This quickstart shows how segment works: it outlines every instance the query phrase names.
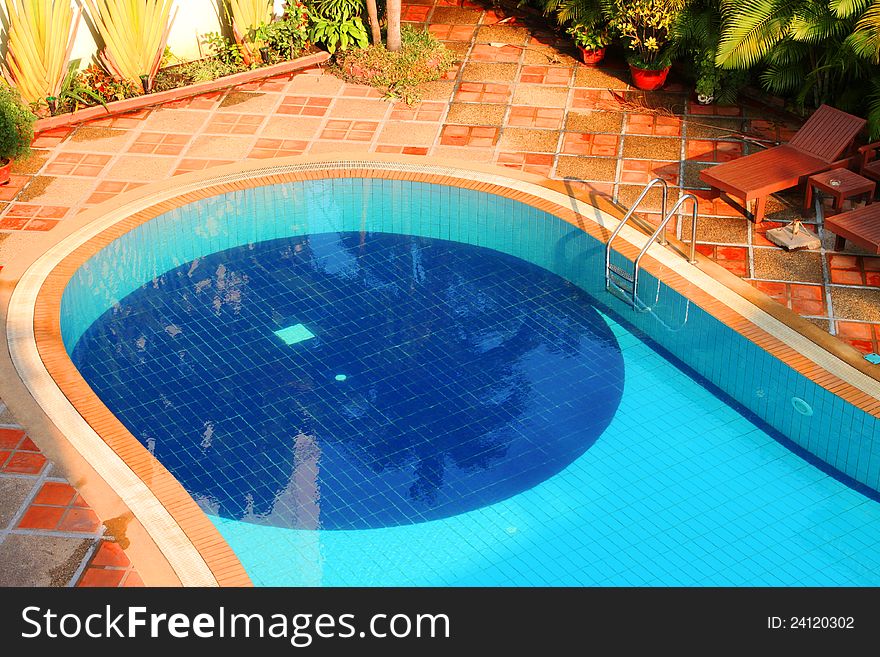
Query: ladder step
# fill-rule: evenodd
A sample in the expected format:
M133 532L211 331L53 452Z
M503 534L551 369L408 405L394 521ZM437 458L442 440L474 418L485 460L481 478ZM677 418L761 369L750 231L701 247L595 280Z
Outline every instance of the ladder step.
M612 280L606 288L608 291L627 303L632 306L633 302L632 288L626 289Z
M634 281L634 276L613 264L608 265L609 272L613 273L617 276L631 283L635 282Z

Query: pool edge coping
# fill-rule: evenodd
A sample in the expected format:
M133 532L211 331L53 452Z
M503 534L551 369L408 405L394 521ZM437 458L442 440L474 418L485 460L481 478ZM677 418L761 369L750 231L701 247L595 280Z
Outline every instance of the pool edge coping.
M84 442L82 456L94 467L93 456L98 458L99 472L149 533L184 585L246 585L251 583L237 558L207 517L172 475L131 435L93 393L71 363L60 337L60 300L67 281L79 265L118 236L160 214L202 198L273 183L333 177L376 177L442 184L499 194L554 214L604 241L622 215L622 209L599 195L575 189L568 183L489 165L475 165L418 156L325 154L228 165L173 178L129 192L62 223L66 227L40 243L30 255L0 271L0 283L13 285L4 332L13 365L34 400L71 443ZM651 247L645 269L796 370L875 417L880 417L879 378L855 351L703 256L696 269L683 257L656 244ZM647 235L627 227L619 251L632 259L647 239ZM789 345L803 340L807 355ZM850 363L854 353L863 363Z

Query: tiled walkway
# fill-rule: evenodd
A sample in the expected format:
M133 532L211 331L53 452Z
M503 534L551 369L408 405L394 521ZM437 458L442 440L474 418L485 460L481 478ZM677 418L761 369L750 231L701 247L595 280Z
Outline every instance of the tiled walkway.
M73 130L56 130L38 136L34 158L22 164L10 185L0 190L0 231L44 231L78 212L145 183L248 158L263 159L308 153L343 152L403 153L492 163L555 178L566 178L628 206L651 177L662 176L675 191L694 191L700 199L699 250L773 297L866 353L878 350L880 332L880 258L832 252L833 238L825 233L821 251L787 254L767 242L763 232L797 215L801 199L796 192L771 200L765 224L757 227L724 201L710 201L697 176L700 169L790 137L797 126L752 102L735 107L703 107L693 103L688 90L672 81L663 92L645 93L629 88L629 75L619 61L599 70L578 65L568 40L559 40L540 19L509 15L462 0L423 0L404 4L404 17L442 38L461 59L444 79L424 86L421 102L414 106L383 100L377 90L345 83L320 69L167 105L161 108L92 122Z
M141 586L142 582L119 545L106 533L99 519L68 481L54 471L52 466L0 401L0 586Z
M796 192L769 200L767 221L757 227L724 201L710 200L698 177L699 170L790 138L798 126L755 102L733 107L702 107L692 102L689 90L672 81L663 92L645 93L629 88L629 74L618 59L599 69L578 65L570 42L558 39L541 19L517 16L462 0L420 0L404 4L404 19L434 32L460 59L444 79L423 86L421 102L412 106L384 100L376 90L345 83L324 70L311 70L143 111L38 135L33 157L18 164L10 185L0 188L0 267L16 255L1 243L6 234L50 230L58 223L121 192L180 174L246 159L266 159L303 154L376 152L432 156L465 162L485 162L559 179L608 196L627 207L651 177L662 176L671 186L674 196L690 190L700 198L699 250L798 313L866 353L880 351L880 258L856 253L833 253L833 237L821 230L822 250L787 254L765 240L764 231L798 215L801 199ZM15 547L35 535L46 536L48 553L63 553L67 569L41 573L40 583L137 583L120 549L106 542L97 550L101 529L76 497L58 501L70 492L29 442L1 448L3 499L22 500L0 522L0 560L8 577L24 576L35 553ZM648 211L658 208L657 196L651 196ZM688 226L673 228L689 239Z

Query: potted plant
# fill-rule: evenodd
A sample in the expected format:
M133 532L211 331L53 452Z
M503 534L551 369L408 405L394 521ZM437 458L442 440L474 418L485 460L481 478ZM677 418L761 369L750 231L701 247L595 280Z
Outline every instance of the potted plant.
M671 28L677 16L685 8L686 0L614 0L611 10L610 26L621 34L630 52L628 59L635 87L645 90L653 90L661 88L665 83L671 63L668 46Z
M607 25L575 23L567 31L581 52L583 63L588 66L597 66L604 57L606 47L611 41Z
M17 90L5 84L0 84L0 184L9 183L11 167L14 160L29 152L34 136L33 124L36 118L24 104Z

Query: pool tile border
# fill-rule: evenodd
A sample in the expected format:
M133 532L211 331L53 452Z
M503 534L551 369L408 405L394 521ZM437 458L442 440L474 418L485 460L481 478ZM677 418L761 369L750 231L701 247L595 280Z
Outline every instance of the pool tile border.
M114 489L132 483L132 474L144 489L124 500L151 535L184 584L248 586L251 582L234 553L180 483L147 451L97 397L70 361L60 336L60 301L68 280L86 260L121 235L159 215L192 202L225 193L274 184L328 178L379 178L438 184L484 192L518 201L553 214L605 242L623 212L604 197L573 189L563 181L551 181L538 176L482 164L464 167L459 163L422 157L343 155L292 158L222 166L127 192L76 217L76 228L37 259L20 279L31 290L31 306L16 287L9 313L31 312L33 336L15 334L7 323L10 351L21 376L33 394L34 363L26 363L21 348L28 338L56 390L41 390L43 409L70 439L71 420L82 420L113 454L82 454L88 459L115 459L113 471L103 475ZM703 256L697 268L669 249L654 244L644 262L645 269L710 314L814 382L875 417L880 417L880 383L859 354ZM618 250L632 260L648 237L633 227L624 229ZM685 248L673 240L673 248Z

